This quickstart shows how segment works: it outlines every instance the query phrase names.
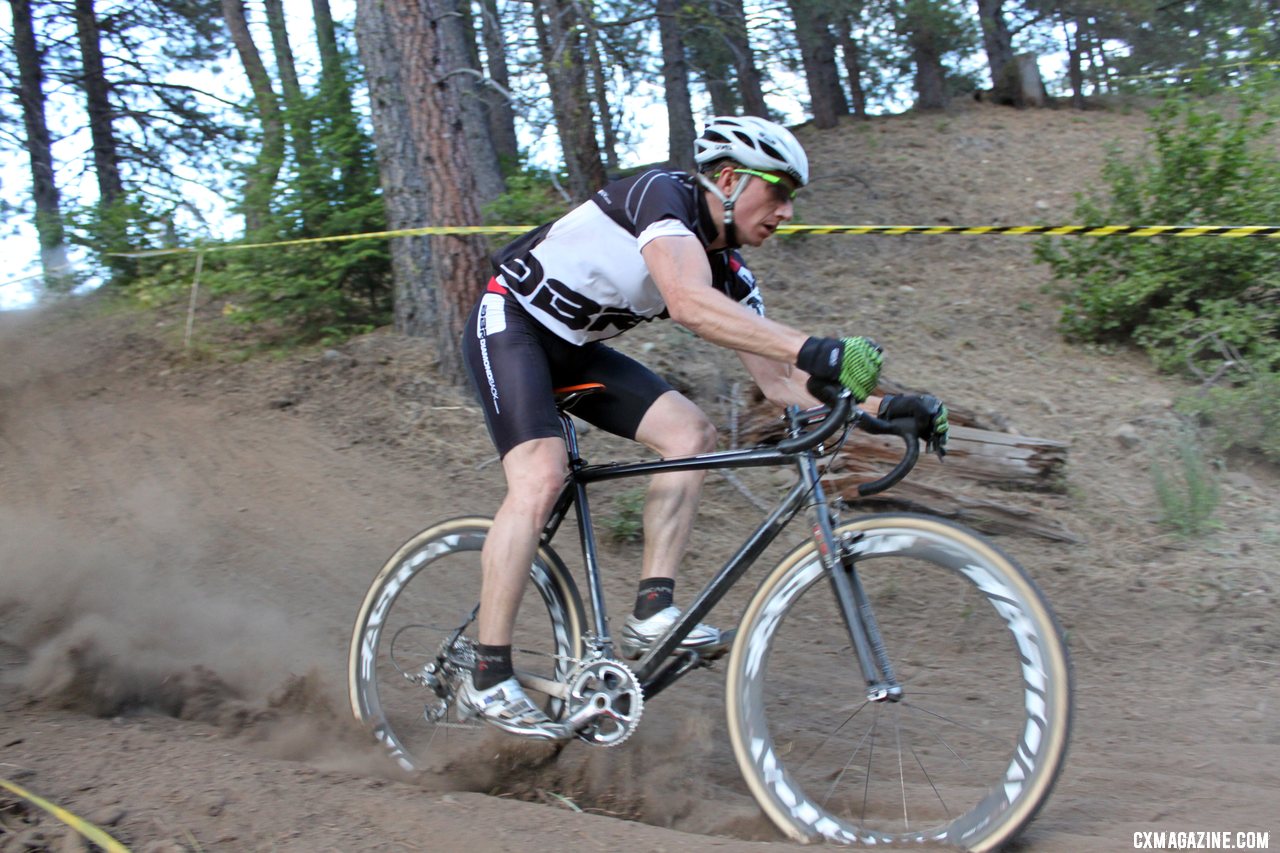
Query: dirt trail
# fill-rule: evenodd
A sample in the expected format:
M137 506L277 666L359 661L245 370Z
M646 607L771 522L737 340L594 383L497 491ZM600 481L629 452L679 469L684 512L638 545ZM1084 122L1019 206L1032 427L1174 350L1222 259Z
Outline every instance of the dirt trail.
M185 364L171 348L170 326L89 306L39 315L0 315L0 778L10 779L108 828L138 850L472 850L752 849L783 846L737 781L723 732L719 675L669 692L632 742L608 753L577 746L553 766L496 735L472 767L438 779L400 779L347 719L343 683L347 634L363 589L385 555L427 522L454 514L491 512L501 492L471 401L430 381L430 348L383 333L277 362ZM1131 850L1136 830L1280 831L1280 631L1275 620L1280 482L1272 469L1239 459L1227 465L1220 532L1190 543L1160 531L1143 453L1125 450L1111 434L1120 422L1148 425L1179 386L1152 373L1141 358L1070 347L1053 333L1053 305L1022 244L859 243L861 288L849 293L847 251L809 242L782 244L759 264L772 314L816 326L832 314L863 317L891 347L901 378L1005 417L1027 432L1073 441L1069 494L1038 499L1087 537L1078 547L1009 538L1001 543L1032 569L1068 627L1078 678L1077 733L1059 789L1027 835L1027 850ZM946 130L925 120L886 122L848 135L805 138L825 158L858 144L859 209L850 220L920 221L911 210L949 207L953 220L971 222L998 197L973 152L996 151L1018 135L1080 148L1074 115L984 111L952 117ZM632 343L713 408L735 377L724 360L677 330L656 326ZM733 487L712 481L701 522L707 548L691 562L689 584L713 570L750 506ZM627 595L637 551L617 545L608 593ZM837 221L838 174L828 195L815 194L807 221ZM1033 214L1034 197L1011 198L1005 188L1005 221ZM0 793L0 826L16 826L22 815ZM40 820L48 849L61 842L61 824ZM614 453L619 446L593 434L588 452ZM1101 117L1109 129L1134 135L1129 119ZM1064 178L1042 194L1057 203L1072 185ZM1008 279L994 293L991 269Z

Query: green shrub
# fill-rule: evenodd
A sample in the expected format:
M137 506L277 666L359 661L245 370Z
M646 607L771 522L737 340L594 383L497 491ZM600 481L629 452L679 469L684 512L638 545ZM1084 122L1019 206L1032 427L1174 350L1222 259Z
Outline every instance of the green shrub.
M1180 369L1188 356L1187 346L1208 333L1218 333L1258 367L1280 367L1280 247L1268 240L1195 237L1105 237L1043 242L1037 249L1037 258L1050 264L1056 278L1068 284L1062 327L1072 336L1086 340L1132 339L1151 352L1163 368ZM1275 156L1273 119L1265 115L1261 98L1244 96L1232 119L1225 118L1198 102L1171 99L1153 112L1152 149L1148 159L1127 160L1114 150L1109 153L1102 173L1110 197L1081 200L1076 215L1087 224L1170 224L1243 225L1280 223L1280 164Z
M605 531L610 540L620 543L633 544L643 541L643 511L647 492L642 488L629 490L617 496L612 503L612 511L600 518L600 525Z
M1224 386L1217 394L1234 395L1231 410L1266 397L1250 387L1258 378L1280 372L1280 246L1277 241L1254 238L1180 237L1137 238L1120 236L1044 241L1037 246L1036 259L1049 264L1056 280L1062 283L1065 303L1060 325L1070 338L1098 342L1132 342L1145 349L1161 369L1206 378ZM1276 156L1276 106L1263 89L1241 91L1220 113L1204 102L1171 97L1152 112L1151 143L1146 157L1126 158L1114 149L1108 153L1102 174L1106 197L1080 198L1076 217L1086 225L1280 225L1280 161ZM1249 370L1224 370L1230 361L1248 365ZM1231 440L1247 441L1242 433Z
M1177 408L1180 412L1196 416L1214 427L1214 437L1221 450L1237 449L1258 450L1273 461L1280 462L1280 374L1268 372L1259 374L1234 386L1210 387L1202 394L1188 396L1178 401Z
M1212 516L1220 502L1220 489L1214 473L1203 452L1201 441L1194 428L1184 424L1175 433L1162 449L1153 455L1151 473L1156 494L1161 510L1161 523L1187 536L1200 534L1212 526Z
M549 173L527 168L505 178L507 191L492 202L484 206L483 216L486 224L503 225L537 225L557 218L567 212L571 205L558 190Z

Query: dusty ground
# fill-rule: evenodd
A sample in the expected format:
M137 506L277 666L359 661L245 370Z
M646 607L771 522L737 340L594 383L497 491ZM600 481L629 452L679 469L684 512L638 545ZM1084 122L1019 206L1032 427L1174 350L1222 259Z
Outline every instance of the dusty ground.
M723 729L720 675L687 680L655 702L636 738L613 752L574 747L551 766L496 737L470 767L432 779L400 780L348 720L343 691L346 642L362 592L383 559L414 531L443 516L491 512L501 495L497 470L470 399L433 381L430 345L380 332L336 348L277 359L182 358L175 315L121 313L93 303L30 315L0 315L0 776L104 825L130 847L155 850L608 849L748 849L782 845L737 780ZM1077 673L1077 725L1067 768L1052 799L1025 837L1027 850L1131 850L1135 830L1280 831L1280 632L1275 617L1280 549L1280 477L1249 457L1223 461L1220 530L1186 541L1159 527L1148 453L1170 421L1168 402L1188 388L1151 372L1141 355L1068 345L1054 331L1056 303L1025 238L820 237L774 242L752 258L773 316L812 330L870 333L888 346L888 376L976 409L1015 430L1072 442L1066 495L1025 497L1082 536L1077 546L1006 536L1000 542L1034 573L1067 626ZM803 130L818 182L799 209L804 222L1004 224L1070 220L1073 193L1091 185L1107 140L1141 145L1141 112L1024 112L970 106L947 116L886 118L824 134ZM664 369L723 421L730 388L745 377L728 359L670 325L656 324L628 335L628 346ZM715 569L752 509L737 489L713 478L686 589ZM0 849L72 849L62 826L0 791ZM611 546L609 592L621 602L633 586L636 547ZM595 460L626 451L594 433L586 448ZM1124 423L1137 426L1144 445L1128 450L1113 434ZM771 480L761 474L748 485L767 498ZM729 624L747 589L717 615Z

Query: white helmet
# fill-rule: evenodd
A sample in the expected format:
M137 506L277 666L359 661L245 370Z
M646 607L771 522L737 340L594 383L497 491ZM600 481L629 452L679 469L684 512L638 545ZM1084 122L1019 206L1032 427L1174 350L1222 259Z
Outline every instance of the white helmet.
M809 174L807 157L802 147L790 131L778 124L753 116L719 116L711 119L700 137L695 140L695 161L700 167L722 159L730 159L748 168L786 173L802 187L808 183Z

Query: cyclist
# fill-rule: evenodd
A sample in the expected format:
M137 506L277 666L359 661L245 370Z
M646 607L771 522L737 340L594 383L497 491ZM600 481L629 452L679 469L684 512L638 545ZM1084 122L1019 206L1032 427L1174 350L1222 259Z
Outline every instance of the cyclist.
M882 359L880 347L866 337L816 338L765 317L759 291L737 248L762 244L793 216L793 196L810 181L806 154L794 136L780 125L755 117L712 118L695 144L696 174L655 169L611 183L561 218L525 234L494 255L495 273L472 313L462 342L465 362L502 461L508 489L482 550L483 573L475 667L460 687L460 709L513 734L553 739L569 734L529 700L512 674L511 649L513 626L540 534L566 478L567 458L552 391L556 387L599 381L606 388L579 401L574 414L610 432L639 442L665 458L713 451L716 428L698 407L646 367L601 343L641 322L668 317L711 343L734 349L767 398L778 405L816 405L805 384L810 376L845 386L862 402L875 390ZM635 608L624 624L619 643L624 656L638 657L671 627L681 611L673 604L675 574L687 545L705 472L668 472L653 477L644 507L644 552ZM930 444L940 451L946 439L946 409L935 398L900 396L881 403L881 414L917 417ZM683 648L704 650L722 644L720 630L700 623L683 641Z

